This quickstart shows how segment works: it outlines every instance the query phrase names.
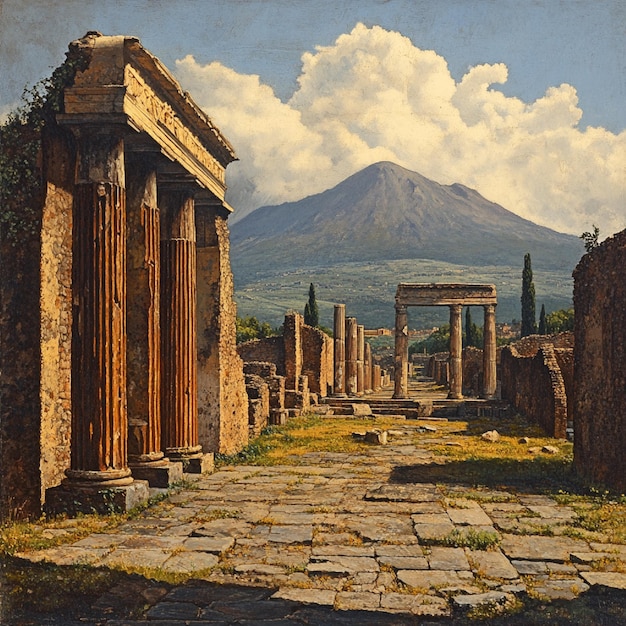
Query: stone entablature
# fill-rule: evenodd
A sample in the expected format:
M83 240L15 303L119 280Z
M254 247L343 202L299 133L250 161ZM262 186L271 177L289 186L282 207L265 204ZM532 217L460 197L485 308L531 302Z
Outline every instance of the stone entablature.
M482 397L493 398L497 391L496 368L496 341L495 308L497 304L496 287L490 284L399 283L395 299L396 316L395 333L394 387L394 398L408 398L408 345L409 339L407 306L450 306L450 343L448 377L449 381L449 398L458 399L463 397L462 323L461 315L463 306L483 306L484 311L483 382Z
M209 117L198 107L159 60L142 47L137 38L124 36L107 37L90 32L86 37L71 44L69 51L90 56L89 69L78 74L72 87L65 90L65 116L59 116L60 123L83 124L100 123L104 114L110 122L116 121L150 137L158 150L170 160L182 166L204 188L223 201L225 192L225 167L236 158L232 147L213 124Z

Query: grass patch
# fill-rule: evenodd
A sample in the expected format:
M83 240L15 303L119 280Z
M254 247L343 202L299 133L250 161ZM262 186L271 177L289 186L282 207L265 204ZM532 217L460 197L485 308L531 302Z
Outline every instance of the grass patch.
M449 547L466 547L475 550L492 550L498 547L500 540L499 536L493 532L476 530L472 528L465 530L461 530L456 528L443 537L429 540L427 541L428 545L433 545Z
M241 452L231 455L223 455L219 454L215 456L217 466L232 465L300 465L299 457L304 454L314 452L361 454L371 448L370 444L354 439L351 433L369 429L374 426L383 430L397 427L398 420L384 418L368 419L345 417L326 418L314 415L310 415L288 420L287 424L280 426L270 426L264 429L259 437L252 441Z

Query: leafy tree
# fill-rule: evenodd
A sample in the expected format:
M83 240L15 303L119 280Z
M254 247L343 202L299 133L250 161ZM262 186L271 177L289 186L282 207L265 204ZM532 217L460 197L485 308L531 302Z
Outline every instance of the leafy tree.
M265 322L260 323L255 316L247 316L243 318L237 317L236 320L236 340L238 344L246 341L278 335L277 331L271 327L269 323Z
M312 282L309 288L309 298L304 311L304 323L310 326L317 327L319 326L319 313L318 306L316 301L316 297L315 288Z
M522 275L521 315L521 337L530 335L536 333L535 296L535 289L533 281L533 275L531 265L531 258L528 252L524 257L524 267Z
M546 328L547 334L554 334L562 332L574 330L574 308L562 309L552 312L546 316Z
M547 334L547 324L545 306L543 303L540 314L538 330L538 334L543 335Z
M599 228L595 224L591 227L594 229L590 232L584 232L578 237L583 240L586 252L589 252L599 245L599 240L598 242L600 232Z
M421 341L412 343L409 348L409 354L422 353L425 351L429 354L440 352L448 351L450 339L450 328L449 324L444 324L425 339Z

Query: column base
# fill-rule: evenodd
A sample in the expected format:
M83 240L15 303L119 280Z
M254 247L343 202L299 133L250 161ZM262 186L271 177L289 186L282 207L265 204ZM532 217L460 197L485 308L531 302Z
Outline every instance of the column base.
M349 396L345 393L334 393L330 395L330 397L335 398L346 398Z
M459 399L463 399L464 396L462 394L454 392L449 392L448 396L446 397L449 399L455 399L455 400Z
M130 463L132 476L136 479L148 482L150 487L155 488L168 488L183 480L183 466L182 462L173 462L166 460L152 464L148 463L135 465Z
M182 463L182 469L184 473L198 474L211 473L214 469L214 453L203 453L200 445L194 448L201 451L191 452L186 452L180 449L166 450L167 455L170 461Z
M149 486L147 481L139 480L133 480L130 484L122 486L85 485L84 483L74 483L70 480L66 480L60 485L46 490L44 510L49 515L58 515L65 514L71 517L75 517L80 514L110 514L127 512L139 505L145 503L149 497Z

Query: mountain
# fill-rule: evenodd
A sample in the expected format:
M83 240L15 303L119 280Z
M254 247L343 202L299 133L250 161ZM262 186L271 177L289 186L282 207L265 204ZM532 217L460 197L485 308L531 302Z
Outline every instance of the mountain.
M482 197L478 192L460 184L442 185L392 163L382 162L367 167L327 191L293 202L259 208L232 226L231 236L232 258L237 275L243 280L251 271L331 265L337 263L408 259L429 259L469 265L520 265L525 253L530 251L533 262L547 268L573 268L583 252L580 239L535 224Z
M345 302L349 313L370 327L393 325L393 300L398 282L438 282L495 283L498 291L499 320L519 319L519 299L524 254L530 251L535 277L538 310L544 302L548 311L571 306L572 283L571 273L584 251L580 239L535 224L482 197L478 192L460 184L442 185L392 163L383 162L368 166L327 191L293 202L259 208L231 226L231 257L239 315L252 315L278 325L288 308L304 308L309 282L315 282L323 325L332 326L332 302ZM420 310L421 321L414 327L425 327L443 321L447 313L441 308L433 311Z

